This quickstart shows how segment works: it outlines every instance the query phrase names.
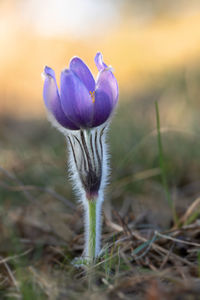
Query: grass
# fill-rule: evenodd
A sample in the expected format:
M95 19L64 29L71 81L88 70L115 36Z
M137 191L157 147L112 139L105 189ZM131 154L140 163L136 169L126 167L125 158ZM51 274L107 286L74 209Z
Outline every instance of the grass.
M161 136L160 129L160 123L159 110L158 103L156 100L155 105L156 115L157 131L157 135L159 154L159 162L161 173L162 183L166 198L169 205L172 211L173 219L174 222L177 226L178 224L178 218L177 216L175 207L170 194L167 181L166 173L166 169L165 165L163 149Z
M1 140L0 165L0 214L1 218L0 229L0 298L5 299L76 299L80 298L85 299L136 299L198 299L200 282L199 277L200 263L199 254L200 218L199 185L200 163L199 116L196 112L200 109L197 99L187 95L188 83L186 85L184 75L181 71L162 78L162 84L149 87L131 96L128 102L121 100L117 113L112 123L108 140L110 147L112 176L107 191L104 207L103 242L104 250L103 255L93 268L94 279L88 288L87 270L83 268L75 268L72 263L74 258L81 256L83 248L83 224L81 207L77 204L67 177L67 158L66 145L63 137L44 120L33 120L27 121L15 120L8 116L1 120L0 134ZM190 82L198 83L199 74L195 73L195 78L190 78ZM179 223L174 222L174 213L173 208L176 212ZM159 104L154 105L155 98L159 99Z

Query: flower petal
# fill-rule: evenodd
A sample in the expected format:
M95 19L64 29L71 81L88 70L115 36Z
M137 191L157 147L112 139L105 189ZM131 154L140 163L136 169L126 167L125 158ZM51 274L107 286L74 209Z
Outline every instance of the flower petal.
M95 95L94 112L93 121L92 125L94 126L98 126L102 124L108 119L112 112L117 102L118 98L118 87L116 79L111 71L107 68L108 69L103 69L99 74L99 75L96 87Z
M99 74L96 85L96 90L100 89L101 90L108 94L109 98L112 99L113 106L115 106L117 102L118 98L118 86L117 81L111 70L109 68L105 68L107 69L102 70Z
M87 66L80 58L76 57L74 57L70 62L70 70L74 72L86 87L88 90L89 91L93 92L95 88L95 81L92 74Z
M43 92L43 96L45 104L49 112L54 116L58 123L59 123L64 127L70 129L75 130L79 129L76 125L69 120L64 113L61 107L60 99L58 91L58 89L55 77L55 72L50 68L46 66L44 70L44 76L45 76Z
M92 118L93 112L93 104L92 99L86 87L78 77L70 70L64 70L61 74L61 105L64 112L67 117L74 123L79 127L88 128L86 127L91 127Z
M107 66L103 61L103 57L101 53L99 51L96 55L94 61L95 59L95 63L99 71L104 70L102 69L107 68Z
M112 102L109 97L104 91L98 90L95 93L94 113L93 117L92 126L93 127L99 126L100 125L107 121L112 111Z

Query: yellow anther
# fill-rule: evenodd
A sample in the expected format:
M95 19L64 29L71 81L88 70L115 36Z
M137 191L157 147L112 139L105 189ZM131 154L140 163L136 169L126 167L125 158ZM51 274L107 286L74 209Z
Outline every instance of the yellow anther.
M90 90L89 94L90 93L93 104L95 101L95 91L91 92Z

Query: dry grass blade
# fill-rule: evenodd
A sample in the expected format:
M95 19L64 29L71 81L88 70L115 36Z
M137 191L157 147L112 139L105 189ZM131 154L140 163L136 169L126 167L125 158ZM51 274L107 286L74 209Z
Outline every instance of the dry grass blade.
M18 293L19 292L20 292L19 284L15 278L13 273L8 264L6 264L8 263L4 261L3 264L5 267L11 280L15 287Z
M0 264L2 264L6 263L11 260L14 260L20 257L22 257L30 253L33 249L34 248L31 248L22 253L18 255L11 256L6 258L2 258L0 261Z
M190 242L174 238L170 236L163 234L162 234L157 231L155 231L155 235L158 236L160 236L162 238L174 241L175 242L184 244L193 246L200 247L200 244L198 243Z
M200 210L200 197L198 198L190 205L185 213L180 220L181 223L184 224L186 223L189 218L195 211L196 210L199 208Z

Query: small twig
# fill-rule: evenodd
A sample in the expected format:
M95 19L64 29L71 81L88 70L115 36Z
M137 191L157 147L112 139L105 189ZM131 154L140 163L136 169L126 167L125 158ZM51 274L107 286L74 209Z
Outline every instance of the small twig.
M177 239L167 235L159 233L158 231L155 231L155 235L158 236L159 236L165 239L172 240L172 241L180 243L189 245L194 246L200 247L200 244L192 242L188 242L183 240Z
M184 224L188 219L190 216L199 205L200 207L200 197L196 199L189 207L185 213L180 220L180 222Z
M160 269L163 269L167 262L172 252L173 247L174 249L174 244L172 244L167 254L164 258L164 259L161 264L160 267Z
M16 288L16 289L19 293L20 291L19 285L12 272L9 266L5 261L4 263L3 263L6 269L11 280Z
M18 255L11 256L6 258L4 258L0 260L0 264L4 264L11 260L14 260L18 258L26 255L32 251L34 249L32 248L30 249L29 249L22 253Z

